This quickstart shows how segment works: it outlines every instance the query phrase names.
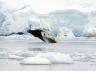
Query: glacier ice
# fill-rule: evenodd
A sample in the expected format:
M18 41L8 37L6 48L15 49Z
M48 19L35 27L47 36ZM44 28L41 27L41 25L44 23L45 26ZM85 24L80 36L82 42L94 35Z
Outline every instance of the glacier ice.
M39 28L51 31L57 35L59 32L59 30L57 29L59 29L63 26L70 28L75 36L80 36L81 33L85 24L87 23L87 15L84 13L80 11L76 10L71 10L59 11L55 11L50 13L46 15L42 15L38 14L31 10L33 9L29 6L30 7L25 7L15 11L9 11L7 8L3 7L0 8L1 9L0 11L2 11L2 13L0 12L1 17L0 20L1 24L0 22L0 35L10 35L8 34L13 33L22 32L27 33L26 30L31 29L37 29Z
M12 34L12 35L4 37L2 38L7 39L31 39L36 38L30 35L24 35Z
M65 10L63 11L56 11L49 13L49 15L52 20L54 24L53 25L53 31L57 33L58 33L58 29L62 27L63 26L67 27L73 30L71 31L73 32L75 36L79 37L81 34L85 25L88 23L88 17L87 13L81 12L83 11L73 10Z
M71 29L69 29L66 27L61 27L59 30L59 34L56 36L61 39L66 38L74 38L75 37Z
M96 11L94 12L89 13L89 21L87 25L85 27L82 34L83 36L92 37L96 37Z
M90 13L86 12L83 12L78 10L70 9L55 11L51 12L47 14L38 14L35 12L33 10L31 6L26 6L28 7L24 6L24 7L17 10L11 11L5 6L6 5L2 3L0 6L0 36L4 36L14 34L18 35L16 33L20 32L24 33L25 36L27 34L27 30L30 29L41 29L50 31L54 33L55 35L55 36L63 38L71 38L83 36L86 37L96 37L96 31L95 33L96 29L95 26L96 12L94 11ZM64 26L65 28L66 26L65 30L66 30L67 27L67 30L69 30L69 31L65 31L64 30Z

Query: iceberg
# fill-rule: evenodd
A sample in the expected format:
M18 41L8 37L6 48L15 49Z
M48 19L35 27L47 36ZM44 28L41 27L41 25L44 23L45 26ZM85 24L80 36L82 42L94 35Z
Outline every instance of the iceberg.
M52 63L48 60L49 59L38 57L30 57L23 59L20 63L20 64L29 65L48 65Z
M50 63L57 64L69 64L74 63L72 58L71 58L69 54L60 53L58 52L48 52L44 53L40 53L36 56L43 58L46 58L50 60L52 62Z

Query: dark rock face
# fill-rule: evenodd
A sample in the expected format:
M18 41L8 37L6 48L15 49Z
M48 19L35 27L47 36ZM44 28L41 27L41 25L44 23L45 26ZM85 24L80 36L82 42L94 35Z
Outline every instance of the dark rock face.
M40 39L45 42L53 43L57 43L58 41L58 39L54 36L52 35L53 33L41 30L42 29L38 29L34 30L30 30L26 31L28 32L34 36L34 37L38 37Z

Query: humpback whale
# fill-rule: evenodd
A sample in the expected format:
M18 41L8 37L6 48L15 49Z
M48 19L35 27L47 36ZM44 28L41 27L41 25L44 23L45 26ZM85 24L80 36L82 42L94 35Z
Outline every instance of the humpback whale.
M35 37L37 37L43 41L45 42L52 43L57 43L58 41L58 40L54 35L54 34L48 31L46 31L39 29L35 29L37 30L27 30L27 32L31 34Z

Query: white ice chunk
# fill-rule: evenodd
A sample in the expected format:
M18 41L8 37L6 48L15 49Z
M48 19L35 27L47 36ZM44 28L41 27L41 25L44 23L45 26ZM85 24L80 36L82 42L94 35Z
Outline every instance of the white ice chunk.
M39 65L44 65L51 64L51 63L48 59L39 57L30 57L23 59L20 63L20 64L31 65L31 64L34 65L35 64L36 65L41 64Z
M48 58L52 63L59 64L69 63L73 63L73 59L71 58L69 54L60 53L54 52L49 52L45 53L39 53L38 56L44 58Z
M15 59L20 60L24 58L24 57L19 56L14 54L9 54L8 57L8 59Z

